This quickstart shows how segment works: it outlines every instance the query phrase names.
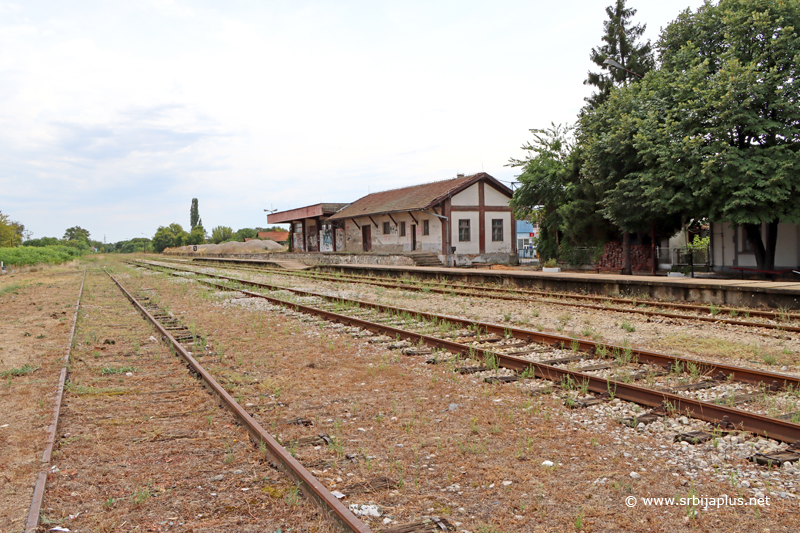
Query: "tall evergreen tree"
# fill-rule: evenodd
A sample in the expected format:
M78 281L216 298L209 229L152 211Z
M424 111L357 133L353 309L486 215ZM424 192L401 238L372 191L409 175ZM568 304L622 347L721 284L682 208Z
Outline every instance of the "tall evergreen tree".
M190 223L191 229L194 229L200 222L198 202L198 198L193 198L192 201L190 213Z
M597 87L598 91L586 99L588 109L596 108L607 100L612 88L625 85L652 70L655 65L650 41L641 44L639 40L646 29L646 25L633 25L631 20L637 10L626 7L626 0L617 0L615 5L606 7L608 18L604 23L603 45L592 49L590 59L603 70L599 73L589 72L584 84ZM613 60L622 65L624 70L604 63L608 59Z

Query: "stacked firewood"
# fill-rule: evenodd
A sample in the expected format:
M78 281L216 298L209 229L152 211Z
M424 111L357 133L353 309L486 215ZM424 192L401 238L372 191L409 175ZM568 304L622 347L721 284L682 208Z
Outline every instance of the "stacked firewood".
M618 242L610 242L605 245L604 251L598 262L597 267L601 269L621 269L623 265L622 243ZM631 249L632 271L650 271L652 268L652 254L651 247L647 245L632 245Z

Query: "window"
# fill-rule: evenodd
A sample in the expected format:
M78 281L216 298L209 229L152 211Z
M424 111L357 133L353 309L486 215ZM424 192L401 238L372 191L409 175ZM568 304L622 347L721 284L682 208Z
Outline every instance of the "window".
M427 236L428 234L429 236L429 220L423 220L423 223L422 234Z
M503 219L492 219L492 241L503 241Z
M388 222L384 222L383 225L383 234L386 235L390 234L390 223Z
M402 221L401 223L400 221L400 236L406 236L406 222Z
M460 219L458 224L459 236L459 242L470 242L470 219Z

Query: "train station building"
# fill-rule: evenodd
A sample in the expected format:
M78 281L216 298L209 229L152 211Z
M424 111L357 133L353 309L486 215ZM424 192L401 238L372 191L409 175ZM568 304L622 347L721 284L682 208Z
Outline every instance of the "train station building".
M430 183L373 193L348 204L319 204L268 215L268 223L291 223L293 252L343 252L355 254L389 254L425 256L441 265L463 265L517 262L516 227L513 211L509 204L513 191L485 172Z

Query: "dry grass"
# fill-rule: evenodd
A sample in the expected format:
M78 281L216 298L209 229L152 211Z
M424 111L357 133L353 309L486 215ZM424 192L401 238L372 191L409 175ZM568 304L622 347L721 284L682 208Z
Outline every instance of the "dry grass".
M271 531L295 524L309 531L328 531L328 527L317 515L316 509L303 500L294 501L275 494L291 494L292 486L284 476L274 471L228 412L221 409L164 345L149 340L155 331L134 310L109 278L99 270L88 275L71 368L71 381L66 393L54 462L61 471L49 477L43 508L43 523L83 531L149 530L214 531ZM131 375L114 371L125 368Z
M398 523L410 522L436 513L461 524L458 528L477 532L550 531L628 531L744 530L787 527L797 521L793 505L774 498L771 508L724 508L701 513L697 519L687 520L685 507L628 509L623 503L626 496L687 496L692 490L708 497L734 493L730 486L704 474L694 487L683 485L668 466L648 452L660 443L610 422L606 429L572 421L564 407L547 396L531 398L510 385L487 385L472 377L455 375L443 365L428 366L419 358L405 357L362 339L356 339L313 318L293 318L262 310L255 299L224 305L208 289L159 274L134 273L130 283L153 287L170 308L207 335L215 355L202 360L215 375L224 376L226 387L304 463L308 465L329 489L347 493L348 487L379 477L389 477L398 487L349 497L347 503L377 503ZM314 447L289 444L322 432L330 434L331 444ZM298 416L314 422L312 427L279 423ZM410 299L407 303L436 303L434 298ZM591 483L601 476L609 480L604 486ZM634 469L643 475L636 481L628 475ZM541 465L546 459L556 463L551 469Z
M31 503L32 489L40 468L39 461L45 446L46 431L51 419L55 391L64 356L81 279L80 272L69 267L61 266L21 275L8 275L0 278L0 358L0 426L8 425L0 429L0 490L3 500L0 510L0 531L21 531Z

